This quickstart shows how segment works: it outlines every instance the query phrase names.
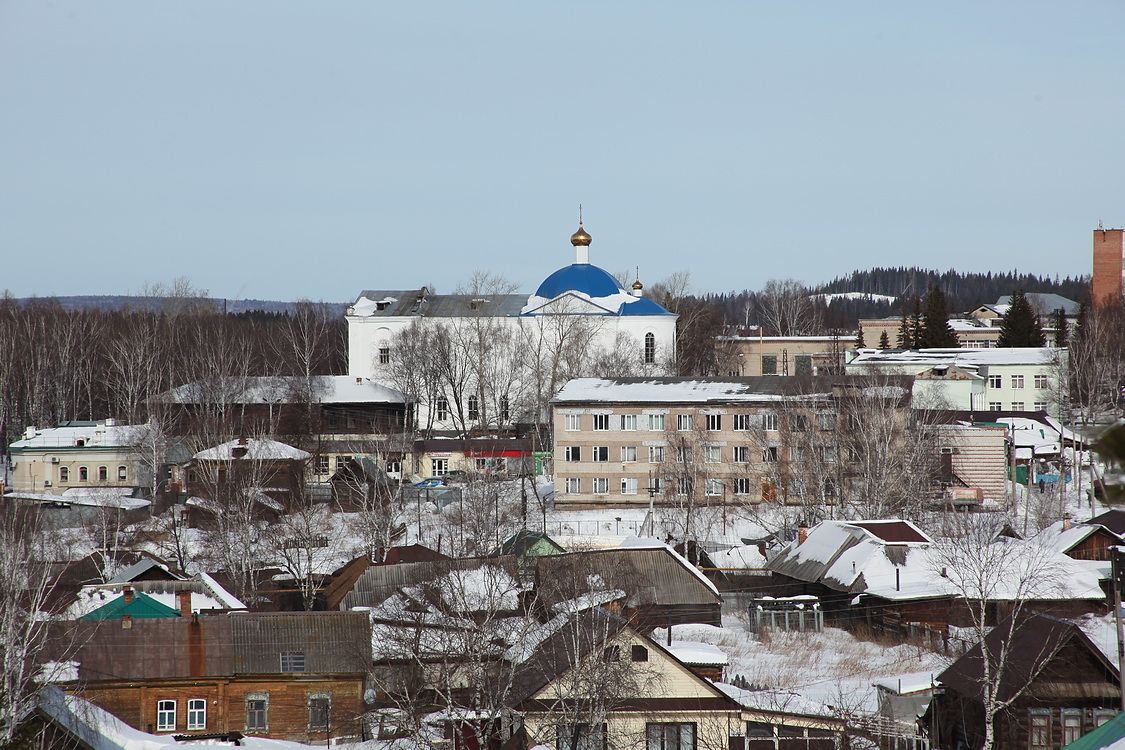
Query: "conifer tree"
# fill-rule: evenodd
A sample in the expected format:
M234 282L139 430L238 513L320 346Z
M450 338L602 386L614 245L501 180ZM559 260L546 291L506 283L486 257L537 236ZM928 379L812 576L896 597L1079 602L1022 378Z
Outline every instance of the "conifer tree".
M1069 325L1063 308L1058 308L1052 314L1052 327L1055 329L1054 334L1054 345L1059 348L1063 348L1068 345L1069 337Z
M888 335L886 330L883 330L880 337L879 345L879 349L885 350L890 348L889 339Z
M901 349L913 349L913 338L904 305L901 322L898 334L898 347Z
M945 295L938 286L931 286L927 291L925 298L925 310L922 321L922 326L924 334L925 346L931 348L955 348L959 346L959 342L950 324L946 304Z
M855 347L858 349L862 348L866 348L863 331L862 327L859 326L855 341Z
M1010 297L1010 306L1001 319L1001 328L998 347L1041 347L1045 345L1045 337L1038 316L1031 306L1022 290L1018 290Z
M919 349L926 348L929 346L922 323L921 299L915 295L910 321L912 348Z

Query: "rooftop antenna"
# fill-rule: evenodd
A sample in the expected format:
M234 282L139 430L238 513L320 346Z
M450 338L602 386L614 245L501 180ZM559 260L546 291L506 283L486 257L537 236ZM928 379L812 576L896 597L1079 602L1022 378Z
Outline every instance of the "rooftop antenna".
M1099 219L1098 228L1099 231L1104 231L1104 228L1103 223L1101 219Z

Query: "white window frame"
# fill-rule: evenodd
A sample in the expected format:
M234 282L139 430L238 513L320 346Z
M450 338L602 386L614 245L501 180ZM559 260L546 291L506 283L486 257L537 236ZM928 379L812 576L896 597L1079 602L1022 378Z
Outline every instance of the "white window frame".
M124 482L128 481L128 470L127 466L123 465L119 465L117 468L117 480L120 482Z
M161 699L157 701L157 712L156 731L161 732L168 732L176 730L177 720L177 701L173 699Z
M610 430L610 420L612 415L608 414L593 414L593 431L606 431Z
M1034 402L1033 406L1035 411L1046 411L1048 407L1048 403L1044 401L1040 401L1038 402Z
M779 459L780 451L779 447L774 445L762 447L761 459L763 463L777 463Z
M722 463L722 451L721 446L713 445L706 445L704 448L704 463L713 464L718 464Z
M621 414L621 430L626 431L636 431L638 424L637 414Z
M592 479L593 489L593 494L598 495L609 495L609 479L606 477L595 477Z
M778 414L771 412L766 413L762 414L762 426L765 431L778 431Z
M381 346L378 350L378 363L381 365L390 365L390 346Z
M563 448L564 461L569 462L577 462L581 461L581 446L575 445L568 445Z
M1011 375L1011 389L1024 389L1025 383L1024 375L1020 374L1021 375Z
M722 496L723 492L723 480L718 478L707 478L705 485L705 494L709 497L715 497Z
M565 414L565 431L581 431L581 414Z
M743 445L733 447L732 452L732 459L733 463L738 463L740 464L749 463L749 454L750 456L749 446Z
M1048 376L1044 374L1036 374L1034 377L1034 387L1041 390L1048 389L1049 385Z
M207 722L206 716L207 712L207 700L202 698L193 698L187 700L187 719L186 730L206 730Z
M581 494L581 477L567 477L565 481L566 490L567 494Z
M620 450L621 454L621 463L633 463L637 462L637 450L636 446L621 446Z
M649 457L648 462L651 464L660 464L664 462L665 458L665 446L649 446Z
M722 415L716 413L706 414L706 427L707 431L717 432L722 430Z
M693 428L693 414L678 414L676 419L677 427L677 431L691 431Z
M748 495L753 494L755 486L754 480L749 477L735 477L734 494L739 495Z
M665 414L648 414L649 430L663 432L665 429Z
M1002 403L997 401L998 402L988 402L988 411L1002 411Z
M1013 401L1011 407L1013 411L1025 411L1025 402L1021 401Z
M752 414L733 414L733 431L748 431L752 429L753 423Z
M622 495L638 495L638 480L633 477L622 477L621 482L620 491Z
M449 472L449 458L431 458L431 476L435 477L446 476Z
M1002 375L988 375L988 387L994 389L1002 388Z
M609 446L593 446L591 450L592 452L592 461L596 463L607 463L609 460Z

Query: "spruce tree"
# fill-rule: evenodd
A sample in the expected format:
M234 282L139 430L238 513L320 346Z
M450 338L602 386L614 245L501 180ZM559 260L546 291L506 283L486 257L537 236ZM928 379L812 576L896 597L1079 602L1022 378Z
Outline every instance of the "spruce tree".
M1000 335L998 343L998 347L1041 347L1045 345L1045 337L1038 316L1032 308L1022 290L1018 290L1011 296L1009 308L1001 318Z
M931 286L928 290L925 297L925 310L923 315L922 324L924 334L925 346L931 348L955 348L959 346L959 342L950 324L946 305L945 294L936 286Z
M929 346L922 323L921 301L919 297L915 296L910 320L911 338L913 344L912 348L919 349L926 348Z
M1068 345L1069 337L1069 328L1067 319L1063 308L1057 308L1052 315L1052 327L1055 329L1054 334L1054 345L1059 348L1063 348Z
M888 335L886 330L883 330L880 337L879 344L879 349L885 350L890 348L889 339Z
M898 335L898 348L903 349L913 349L913 339L905 308L904 306L902 314L902 318Z
M863 331L862 327L859 327L856 337L855 342L855 347L858 349L866 348Z

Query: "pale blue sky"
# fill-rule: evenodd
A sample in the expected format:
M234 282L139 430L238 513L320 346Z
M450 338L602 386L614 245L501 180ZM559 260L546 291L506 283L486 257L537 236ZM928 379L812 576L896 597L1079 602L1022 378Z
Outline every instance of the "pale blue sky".
M612 271L639 266L646 282L689 268L698 289L753 288L778 275L820 281L856 268L890 264L1088 274L1091 228L1125 222L1125 2L904 3L900 2L558 3L192 2L0 2L0 287L22 294L122 293L182 274L219 296L348 300L362 288L436 286L448 292L478 267L501 271L529 292L554 268L569 262L577 203L585 204L593 261Z

